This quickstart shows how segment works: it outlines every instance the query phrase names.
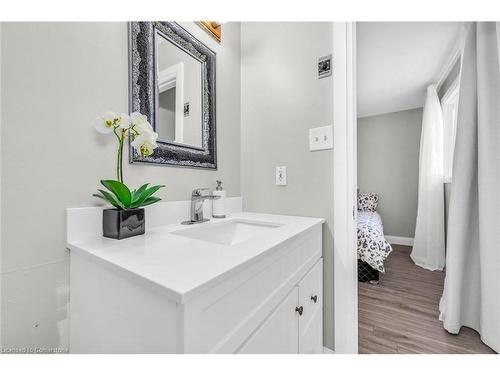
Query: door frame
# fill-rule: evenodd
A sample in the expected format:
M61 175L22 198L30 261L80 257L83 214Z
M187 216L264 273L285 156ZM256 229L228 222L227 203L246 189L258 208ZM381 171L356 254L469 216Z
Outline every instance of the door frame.
M335 353L358 353L358 298L357 265L357 232L356 228L357 212L357 135L356 130L357 124L356 101L356 22L334 22L333 31L334 70L333 89L334 129L334 201L334 223L333 227L334 237L334 345Z

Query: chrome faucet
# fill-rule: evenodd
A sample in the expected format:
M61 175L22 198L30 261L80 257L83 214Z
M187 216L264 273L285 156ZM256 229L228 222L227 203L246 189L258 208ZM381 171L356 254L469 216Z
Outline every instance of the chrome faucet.
M203 202L207 199L211 199L211 200L220 198L220 196L216 196L211 194L205 194L205 192L211 191L207 188L197 188L192 191L191 198L191 207L190 220L182 222L182 224L187 225L204 222L210 219L203 219Z

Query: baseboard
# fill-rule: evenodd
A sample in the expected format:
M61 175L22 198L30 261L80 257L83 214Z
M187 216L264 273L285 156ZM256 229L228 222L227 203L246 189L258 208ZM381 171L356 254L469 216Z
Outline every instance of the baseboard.
M414 242L414 238L406 237L395 236L385 235L385 239L391 244L399 245L412 246L413 246Z
M334 354L336 353L332 350L326 347L323 347L323 354Z

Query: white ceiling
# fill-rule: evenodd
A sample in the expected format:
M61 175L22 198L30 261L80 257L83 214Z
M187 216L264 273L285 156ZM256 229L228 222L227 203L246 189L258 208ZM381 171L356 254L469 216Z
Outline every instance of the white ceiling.
M457 42L459 36L461 23L457 22L358 22L357 27L357 99L358 117L362 117L414 108L423 106L425 91L427 85L438 80Z

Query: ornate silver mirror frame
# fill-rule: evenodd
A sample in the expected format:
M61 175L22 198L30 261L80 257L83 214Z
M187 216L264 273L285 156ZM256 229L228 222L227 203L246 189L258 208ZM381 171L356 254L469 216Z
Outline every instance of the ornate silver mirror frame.
M156 67L155 34L158 30L171 42L202 63L202 148L197 148L166 141L158 140L158 147L151 156L142 157L130 146L130 163L148 163L197 168L212 169L217 169L216 148L216 116L215 111L216 95L215 91L216 83L216 57L215 53L178 24L174 22L129 22L129 102L130 112L139 112L147 116L152 126L156 129L157 112Z

